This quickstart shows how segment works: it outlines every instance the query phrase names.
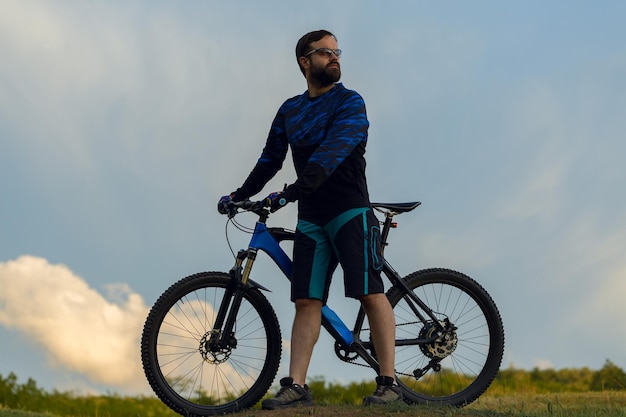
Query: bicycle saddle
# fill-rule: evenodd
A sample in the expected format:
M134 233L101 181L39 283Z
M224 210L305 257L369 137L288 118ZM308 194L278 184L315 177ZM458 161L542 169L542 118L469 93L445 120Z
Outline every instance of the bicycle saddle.
M418 207L422 203L418 201L418 202L394 203L371 203L371 206L375 208L382 208L387 209L399 214L400 213L408 212Z

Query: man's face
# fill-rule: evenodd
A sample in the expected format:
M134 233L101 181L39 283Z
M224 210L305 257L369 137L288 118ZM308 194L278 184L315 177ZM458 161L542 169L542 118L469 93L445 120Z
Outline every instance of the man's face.
M330 54L326 52L314 52L307 57L310 63L309 72L309 78L312 83L320 87L324 87L336 83L341 78L341 72L339 58L335 53ZM322 48L326 48L332 50L337 50L338 46L334 37L330 36L326 36L320 40L309 44L312 50Z

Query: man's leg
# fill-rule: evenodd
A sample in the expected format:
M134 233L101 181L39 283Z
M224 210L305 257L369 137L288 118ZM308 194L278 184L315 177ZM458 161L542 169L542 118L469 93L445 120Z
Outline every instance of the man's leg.
M374 345L380 367L380 375L395 378L395 371L394 367L395 355L395 317L390 304L385 294L380 293L367 295L361 298L361 302L368 318Z
M307 385L305 385L307 372L314 346L319 336L321 324L321 315L322 301L314 299L295 299L296 312L293 324L292 333L290 368L290 376L280 380L281 388L274 398L267 399L262 402L262 408L271 410L301 406L313 406L312 394Z
M292 283L291 299L295 302L295 316L292 329L291 346L290 375L295 384L304 385L313 349L319 337L321 324L321 312L323 301L327 298L332 274L336 267L338 262L333 252L332 245L322 227L316 224L302 220L299 220L296 230L293 255Z
M314 346L318 339L320 333L322 301L315 299L299 299L295 300L296 311L292 331L291 344L290 375L295 384L304 385L306 382L306 377Z
M395 354L395 317L390 304L386 296L382 292L361 297L361 301L368 318L374 345L380 367L379 375L376 379L377 387L374 393L370 396L364 398L363 403L365 405L394 403L402 400L402 393L400 388L394 384L395 380L395 372L394 368Z
M321 325L321 312L323 301L327 298L331 275L338 264L333 252L332 246L322 227L310 222L299 220L296 230L294 241L291 298L295 304L295 315L292 328L291 351L289 377L282 378L280 382L281 388L274 398L263 401L262 408L270 410L298 406L314 406L310 389L305 385L307 373L314 347L319 337Z

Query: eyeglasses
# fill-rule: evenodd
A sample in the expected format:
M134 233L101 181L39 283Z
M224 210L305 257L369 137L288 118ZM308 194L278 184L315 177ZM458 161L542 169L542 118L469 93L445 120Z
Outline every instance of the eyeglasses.
M340 57L342 52L341 49L319 48L310 51L304 55L304 57L308 57L313 54L315 53L319 53L323 55L325 55L329 58L332 57L333 53L338 59Z

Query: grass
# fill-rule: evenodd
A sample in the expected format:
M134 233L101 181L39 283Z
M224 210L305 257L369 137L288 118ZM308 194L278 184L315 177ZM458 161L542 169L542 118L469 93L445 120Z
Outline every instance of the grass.
M581 417L610 416L626 416L626 391L607 391L603 392L543 394L515 394L503 396L484 396L466 409L484 412L495 411L507 416L564 416ZM499 414L482 414L486 415L501 415Z
M53 414L45 413L37 413L24 411L14 410L0 409L0 417L62 417Z
M603 392L540 394L484 395L468 407L458 409L427 406L411 406L403 404L381 407L366 407L342 405L322 405L310 408L293 409L273 411L263 411L257 408L230 415L234 417L349 417L355 416L372 417L562 417L626 417L626 391L608 391ZM36 413L16 410L0 409L0 417L106 417L110 415L105 408L95 412L78 415L64 415L44 413ZM128 417L139 417L131 413ZM114 417L126 417L121 414ZM172 413L173 417L178 415Z

